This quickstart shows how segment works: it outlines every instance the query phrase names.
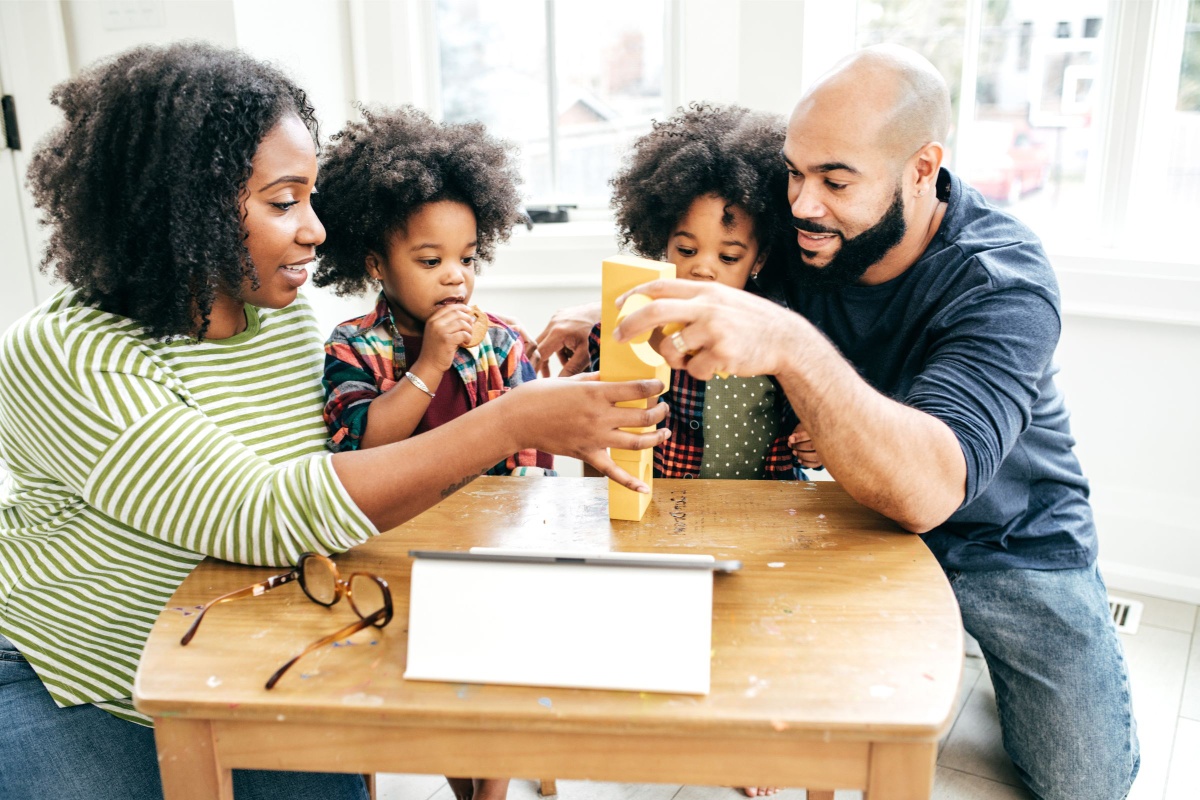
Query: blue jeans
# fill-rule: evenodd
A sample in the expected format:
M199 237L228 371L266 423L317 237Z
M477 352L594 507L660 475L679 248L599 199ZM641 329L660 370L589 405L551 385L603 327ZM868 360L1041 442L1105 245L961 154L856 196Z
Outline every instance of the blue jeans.
M1127 795L1139 768L1140 758L1124 652L1110 617L1105 586L1095 565L1084 568L1058 571L1014 570L946 572L959 603L966 630L978 640L994 684L1005 749L1031 792L1042 800L1119 800Z
M34 671L6 639L0 635L0 706L4 721L0 729L0 798L7 800L162 800L162 792L153 729L120 719L92 705L58 708ZM368 800L365 785L361 775L235 770L233 776L235 797L240 800Z

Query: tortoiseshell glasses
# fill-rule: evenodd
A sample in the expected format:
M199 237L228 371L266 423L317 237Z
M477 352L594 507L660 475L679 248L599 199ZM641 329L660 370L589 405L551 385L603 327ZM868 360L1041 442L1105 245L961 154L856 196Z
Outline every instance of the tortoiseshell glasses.
M279 668L266 683L265 688L271 690L287 670L306 654L371 626L382 628L392 620L393 604L388 584L380 577L367 573L355 572L343 581L333 561L327 557L316 553L306 552L300 556L294 569L289 572L215 598L204 605L181 640L181 645L187 645L195 635L207 611L215 605L249 596L257 596L284 584L297 580L308 598L318 604L328 607L333 606L344 596L360 620L311 644Z

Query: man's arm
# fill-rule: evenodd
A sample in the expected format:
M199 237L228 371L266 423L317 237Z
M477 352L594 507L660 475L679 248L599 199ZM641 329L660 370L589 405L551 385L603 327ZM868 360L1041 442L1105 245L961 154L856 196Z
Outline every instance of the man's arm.
M639 287L637 291L659 300L630 315L614 334L620 340L673 321L686 323L678 335L658 342L658 348L673 368L684 369L703 381L720 372L742 375L774 374L809 433L827 468L856 500L892 519L911 532L925 532L945 521L964 501L967 469L961 446L950 427L934 416L888 399L867 384L833 346L808 320L759 297L717 285L680 281L659 281Z

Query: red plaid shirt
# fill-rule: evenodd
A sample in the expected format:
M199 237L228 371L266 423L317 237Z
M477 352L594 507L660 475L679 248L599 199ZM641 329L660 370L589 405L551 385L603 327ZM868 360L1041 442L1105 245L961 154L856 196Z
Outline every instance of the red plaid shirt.
M704 449L703 430L703 414L706 383L681 370L672 370L671 385L666 397L669 407L668 417L660 425L671 429L671 437L654 449L654 476L662 478L699 478ZM786 440L799 422L782 390L776 385L776 406L780 421L780 433L768 447L762 478L774 480L792 480L804 477ZM592 372L599 369L599 349L600 327L598 323L590 333L588 345Z

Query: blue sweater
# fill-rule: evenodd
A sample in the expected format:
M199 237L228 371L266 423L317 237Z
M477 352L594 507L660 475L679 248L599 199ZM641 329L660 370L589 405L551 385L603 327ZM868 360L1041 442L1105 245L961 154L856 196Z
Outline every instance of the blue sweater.
M940 419L954 431L966 459L966 500L947 521L922 537L945 568L963 570L1010 568L1059 569L1083 567L1095 560L1097 544L1086 481L1074 453L1067 409L1053 378L1058 369L1052 361L1061 330L1060 299L1053 271L1038 238L1014 217L988 206L979 194L944 169L938 179L938 197L949 204L938 232L920 259L903 274L885 284L822 290L805 289L788 283L786 271L775 275L775 293L824 332L871 386L887 396Z

